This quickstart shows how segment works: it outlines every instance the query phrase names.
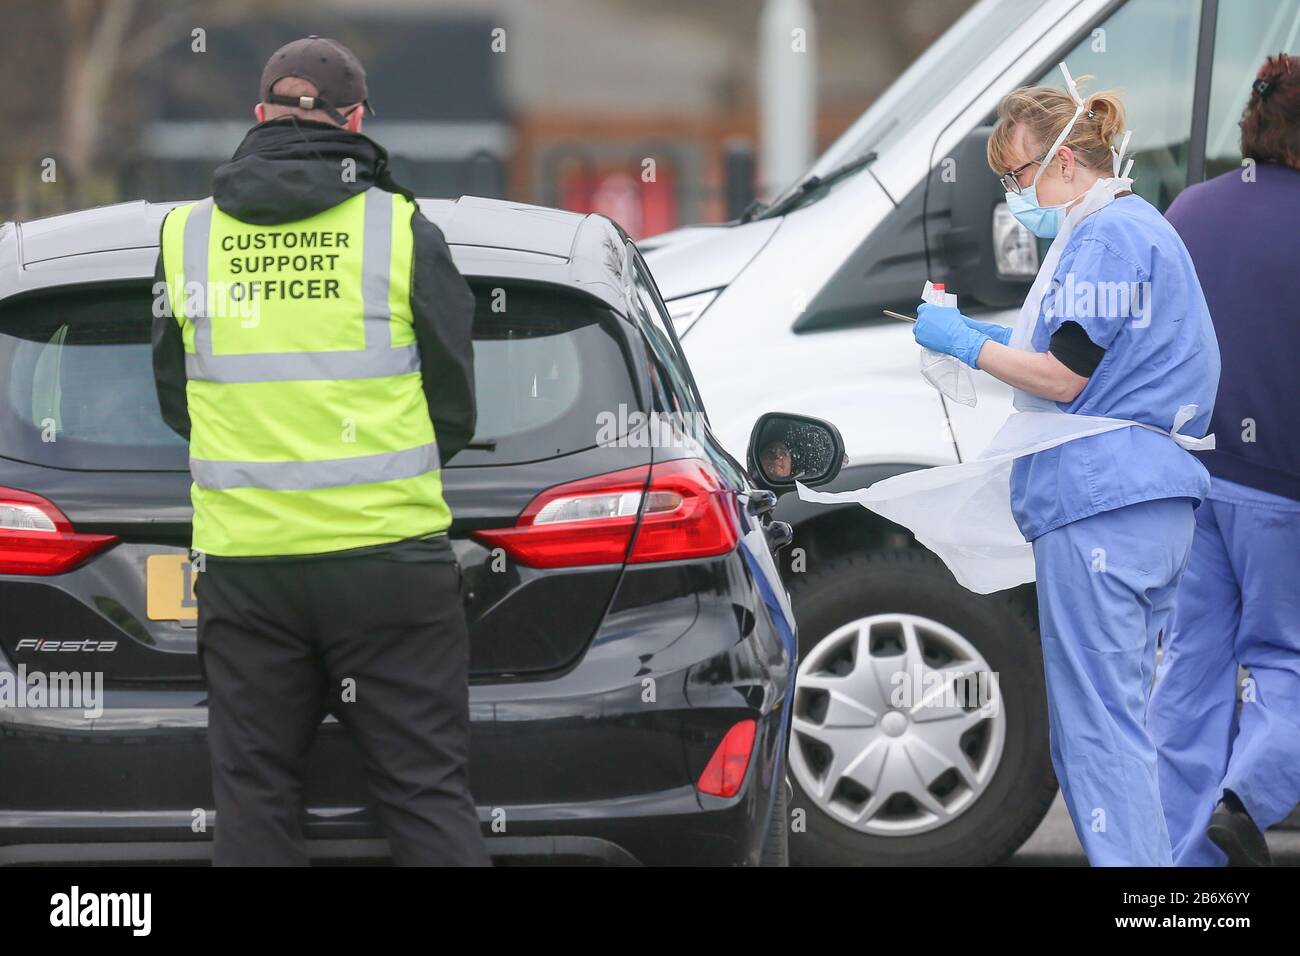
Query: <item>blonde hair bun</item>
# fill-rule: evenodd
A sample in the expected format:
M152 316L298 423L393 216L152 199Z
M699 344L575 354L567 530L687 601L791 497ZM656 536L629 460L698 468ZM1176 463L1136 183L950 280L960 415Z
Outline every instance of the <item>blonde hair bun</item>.
M1097 123L1099 139L1108 146L1117 146L1126 128L1126 109L1117 90L1105 90L1088 95L1084 101L1086 109Z
M1041 85L1019 88L1008 93L998 105L996 122L987 147L987 160L994 172L1003 173L1025 162L1040 159L1074 116L1078 106L1066 90L1054 86ZM1088 168L1109 175L1112 167L1112 147L1118 148L1126 127L1126 111L1120 91L1111 89L1084 96L1084 108L1063 144L1073 151L1078 162ZM1017 151L1017 131L1023 127L1026 133L1026 143L1034 152L1033 156L1021 158ZM1076 80L1076 87L1090 78L1084 75Z

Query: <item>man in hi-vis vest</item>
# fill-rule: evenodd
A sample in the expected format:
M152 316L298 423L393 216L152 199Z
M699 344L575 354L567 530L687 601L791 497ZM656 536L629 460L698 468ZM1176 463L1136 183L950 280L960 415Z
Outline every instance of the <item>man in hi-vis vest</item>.
M154 366L163 417L190 442L199 662L208 684L208 733L215 804L215 864L305 864L309 859L302 826L305 772L314 735L326 711L333 713L357 744L397 864L486 864L487 857L468 783L468 640L460 590L460 570L446 536L452 518L442 493L440 467L470 440L475 424L472 340L473 295L453 264L443 236L388 174L386 151L359 132L367 95L364 70L352 53L334 41L310 36L277 50L263 72L256 125L214 179L213 197L174 208L164 220L155 293Z

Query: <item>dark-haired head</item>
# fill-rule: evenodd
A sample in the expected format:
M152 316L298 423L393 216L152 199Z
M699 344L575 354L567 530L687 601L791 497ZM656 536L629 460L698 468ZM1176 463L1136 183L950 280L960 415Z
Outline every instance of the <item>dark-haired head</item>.
M1250 97L1240 123L1242 156L1258 162L1278 163L1300 169L1300 57L1278 54L1267 59L1257 74Z

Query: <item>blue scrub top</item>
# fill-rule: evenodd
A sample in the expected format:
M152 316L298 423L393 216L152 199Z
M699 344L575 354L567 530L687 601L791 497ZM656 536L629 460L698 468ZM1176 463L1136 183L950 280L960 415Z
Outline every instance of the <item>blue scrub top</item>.
M1078 225L1064 249L1050 287L1040 306L1040 323L1030 344L1037 351L1047 351L1051 335L1066 321L1076 321L1106 354L1079 397L1058 407L1069 413L1129 419L1169 430L1180 405L1198 404L1198 413L1180 432L1197 438L1206 434L1218 385L1220 362L1217 340L1191 258L1175 230L1151 204L1135 194L1117 198ZM1011 489L1013 514L1027 541L1077 519L1139 502L1175 496L1203 500L1211 488L1206 468L1170 438L1142 428L1131 427L1072 441L1015 461Z

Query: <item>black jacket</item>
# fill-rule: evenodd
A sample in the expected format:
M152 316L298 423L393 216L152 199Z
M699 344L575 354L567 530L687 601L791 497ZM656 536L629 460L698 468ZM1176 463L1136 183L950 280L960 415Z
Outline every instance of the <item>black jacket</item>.
M321 123L284 118L252 127L230 162L216 169L212 195L218 208L243 222L264 225L297 221L319 213L373 186L413 198L410 192L395 184L388 172L387 151L365 136ZM447 462L472 439L476 418L472 345L473 295L454 265L441 230L418 211L413 215L413 270L410 298L428 408L435 427L441 461ZM155 317L153 324L153 363L162 416L168 425L188 440L190 434L183 341L178 323L171 316ZM342 176L343 160L355 161L355 177ZM160 243L155 282L165 281Z

